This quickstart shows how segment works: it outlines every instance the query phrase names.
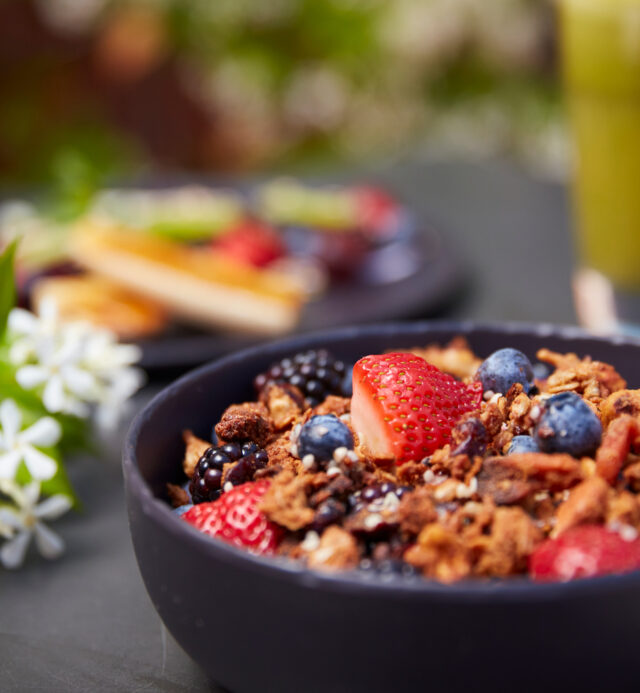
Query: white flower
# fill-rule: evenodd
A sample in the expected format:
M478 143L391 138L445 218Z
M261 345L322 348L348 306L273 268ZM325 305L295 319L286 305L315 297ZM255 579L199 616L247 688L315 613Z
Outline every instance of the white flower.
M50 417L43 417L22 431L22 414L14 400L6 399L0 405L0 479L13 479L19 465L23 460L32 478L39 480L46 480L54 476L58 466L56 460L40 451L34 446L47 447L57 444L61 436L61 428L58 422Z
M57 333L50 339L42 338L37 341L34 349L36 363L23 364L16 372L16 381L26 390L42 387L42 400L47 410L53 413L63 412L81 417L89 416L89 409L86 403L94 398L98 388L95 376L84 367L82 362L87 332L85 326L80 323L72 323L60 327Z
M19 385L27 390L34 390L39 394L46 409L52 413L65 413L84 418L91 413L91 405L96 405L98 422L114 426L124 403L143 383L142 371L131 366L140 359L141 351L137 346L119 344L112 332L81 322L59 323L55 302L42 301L39 317L27 311L14 309L9 316L10 360L18 367L15 376Z
M48 344L52 344L60 328L57 305L52 299L44 299L40 304L38 315L20 308L13 308L9 313L7 325L11 343L9 354L10 361L15 365L20 365L37 356L38 348Z
M0 523L13 528L14 534L0 549L0 561L5 568L12 569L19 567L23 562L32 536L41 555L50 560L59 557L64 550L64 542L59 536L45 525L41 520L54 520L72 508L72 502L67 496L60 494L52 496L38 503L40 496L40 482L33 482L23 487L5 481L0 484L0 490L11 497L16 504L16 508L0 507Z

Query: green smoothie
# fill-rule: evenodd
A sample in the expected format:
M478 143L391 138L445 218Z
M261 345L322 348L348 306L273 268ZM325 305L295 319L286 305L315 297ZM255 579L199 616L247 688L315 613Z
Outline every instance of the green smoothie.
M560 9L564 76L576 157L575 167L574 198L578 252L580 265L595 269L607 276L619 290L640 290L640 0L559 0Z

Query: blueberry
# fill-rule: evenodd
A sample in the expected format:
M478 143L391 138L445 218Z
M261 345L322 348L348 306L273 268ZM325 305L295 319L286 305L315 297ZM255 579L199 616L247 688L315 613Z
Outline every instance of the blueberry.
M525 392L529 392L533 385L534 376L532 366L525 354L513 348L503 348L493 353L483 361L478 370L476 377L481 381L483 389L506 394L514 383L521 383Z
M540 452L540 448L534 437L527 435L518 435L514 436L507 451L507 454L534 452Z
M578 395L572 392L562 392L549 398L546 402L544 411L535 429L535 438L541 450L546 453L567 453L577 457L593 454L600 443L602 432L602 426L598 417L584 400Z
M298 441L298 450L301 458L309 454L313 455L317 461L327 461L331 459L335 450L340 447L353 448L354 442L352 433L346 425L334 415L317 415L312 417L302 426Z

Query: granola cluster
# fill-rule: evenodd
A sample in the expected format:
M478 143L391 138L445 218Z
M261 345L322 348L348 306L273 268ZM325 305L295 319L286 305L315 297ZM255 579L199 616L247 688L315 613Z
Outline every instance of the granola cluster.
M470 577L502 577L529 573L532 553L543 543L582 525L598 525L634 542L640 523L640 390L629 390L613 366L584 357L541 349L536 357L550 367L548 376L527 387L517 381L504 394L486 390L476 409L465 413L456 423L445 444L423 458L396 464L394 460L374 455L351 424L351 398L331 395L312 408L295 385L267 381L257 395L257 401L230 405L215 427L219 444L251 440L268 452L268 464L255 472L254 480L268 479L270 483L259 504L260 513L284 531L277 552L318 570L331 571L354 569L414 573L446 583ZM591 454L577 456L563 452L508 452L514 438L540 433L542 417L550 397L563 392L576 393L596 415L603 428L599 444ZM300 430L316 415L334 415L353 433L353 448L339 447L321 464L311 455L300 454ZM431 345L412 352L464 383L474 383L481 361L462 337L445 346ZM192 478L197 462L211 444L186 432L185 475ZM232 465L225 465L220 492L229 491ZM175 506L185 502L185 491L172 486L171 493Z

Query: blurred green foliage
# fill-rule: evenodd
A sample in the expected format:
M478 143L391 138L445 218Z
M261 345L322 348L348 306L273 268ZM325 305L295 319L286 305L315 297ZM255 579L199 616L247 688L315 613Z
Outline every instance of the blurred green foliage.
M558 125L560 112L553 62L553 16L551 0L214 0L6 0L0 4L0 39L20 25L24 43L0 54L0 67L8 76L0 82L0 181L54 181L64 203L58 211L63 216L75 213L105 179L149 166L205 170L243 170L316 156L362 157L418 142L465 149L469 141L486 142L486 149L518 149L521 141ZM492 116L479 119L478 108Z

